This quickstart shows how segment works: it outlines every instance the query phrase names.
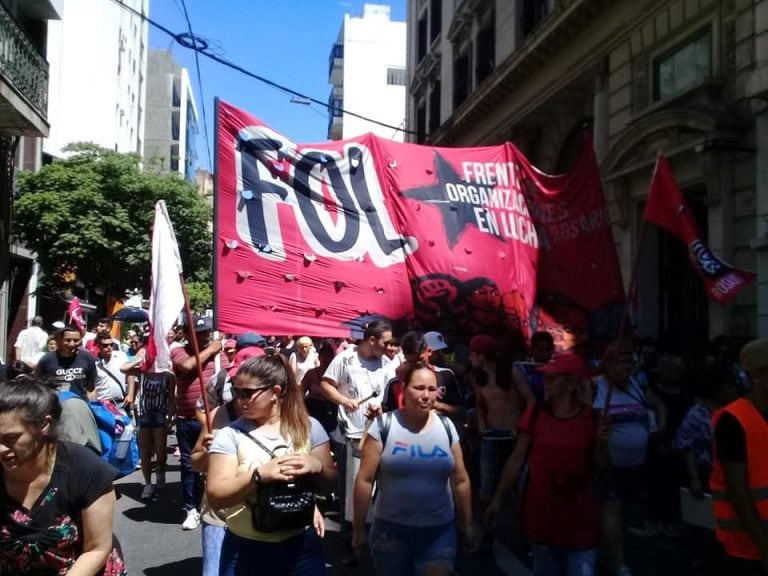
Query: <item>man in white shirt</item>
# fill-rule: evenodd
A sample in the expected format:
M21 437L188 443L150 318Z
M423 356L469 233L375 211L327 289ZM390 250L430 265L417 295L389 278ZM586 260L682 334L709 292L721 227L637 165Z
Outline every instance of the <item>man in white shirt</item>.
M128 406L133 400L133 390L128 389L125 375L120 369L127 361L127 357L122 351L114 349L115 343L111 335L107 332L101 332L96 336L95 340L98 351L96 358L97 376L95 388L97 400L111 400L119 404L125 402Z
M32 320L30 326L20 332L14 345L15 353L15 359L25 363L34 369L40 358L46 350L48 335L46 331L42 329L43 319L41 316L35 316Z
M349 536L349 524L352 519L352 492L360 461L359 443L364 433L367 421L381 414L381 404L386 385L391 376L390 361L385 355L387 345L393 336L391 324L384 320L375 320L366 327L362 341L356 346L350 346L335 356L322 378L321 389L326 399L338 405L338 415L339 427L335 433L340 433L343 449L337 450L339 468L338 475L341 482L340 491L340 512L344 515L341 524L342 536ZM352 565L355 561L351 549L351 543L347 541L347 550L342 560L345 565Z

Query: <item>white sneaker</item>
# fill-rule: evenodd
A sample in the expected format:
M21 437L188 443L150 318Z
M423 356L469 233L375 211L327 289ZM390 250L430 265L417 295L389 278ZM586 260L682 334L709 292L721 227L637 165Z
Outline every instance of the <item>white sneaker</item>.
M146 501L151 500L154 493L154 486L151 484L146 484L143 489L141 495L141 500Z
M196 509L187 510L187 514L186 518L182 524L182 530L193 530L197 528L200 524L200 515Z
M161 470L156 472L156 482L155 484L158 489L164 489L166 486L165 470Z

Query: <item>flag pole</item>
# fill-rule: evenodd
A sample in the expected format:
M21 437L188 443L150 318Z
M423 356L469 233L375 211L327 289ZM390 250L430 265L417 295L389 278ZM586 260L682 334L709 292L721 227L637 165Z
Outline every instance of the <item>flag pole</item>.
M645 218L641 218L641 222L638 243L631 267L630 278L627 294L623 308L618 332L614 345L618 347L623 339L627 325L629 316L629 308L636 297L637 275L641 251L644 243L647 229L647 224ZM608 385L605 402L603 408L601 418L601 424L605 423L610 405L614 389L613 380L615 373L616 362L620 351L617 348L615 357L606 371L606 376L608 379ZM658 157L661 153L659 151L651 180L653 184L658 166Z
M196 336L194 332L194 322L183 273L179 273L179 278L184 298L184 306L187 325L191 332L190 339L196 362L196 367L204 408L207 432L212 434L212 427L211 414L206 386L204 382L204 375L202 364L200 357L200 352Z

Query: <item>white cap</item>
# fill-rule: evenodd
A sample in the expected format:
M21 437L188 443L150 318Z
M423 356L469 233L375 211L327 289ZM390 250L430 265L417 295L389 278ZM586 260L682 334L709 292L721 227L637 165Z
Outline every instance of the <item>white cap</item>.
M437 351L442 350L447 348L448 346L445 342L443 335L439 332L435 331L425 332L424 336L427 346L433 351Z
M52 323L52 327L58 329L64 328L65 326L64 322L60 321L56 321Z

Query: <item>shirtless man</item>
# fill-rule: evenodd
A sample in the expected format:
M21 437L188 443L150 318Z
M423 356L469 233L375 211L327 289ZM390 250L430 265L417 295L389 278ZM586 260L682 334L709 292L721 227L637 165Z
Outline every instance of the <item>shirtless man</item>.
M514 448L516 425L522 413L524 402L519 391L513 384L511 362L505 362L503 357L499 358L499 346L495 339L486 335L478 335L471 340L469 358L472 369L476 401L476 411L481 442L480 449L480 500L483 507L491 500L504 464Z

